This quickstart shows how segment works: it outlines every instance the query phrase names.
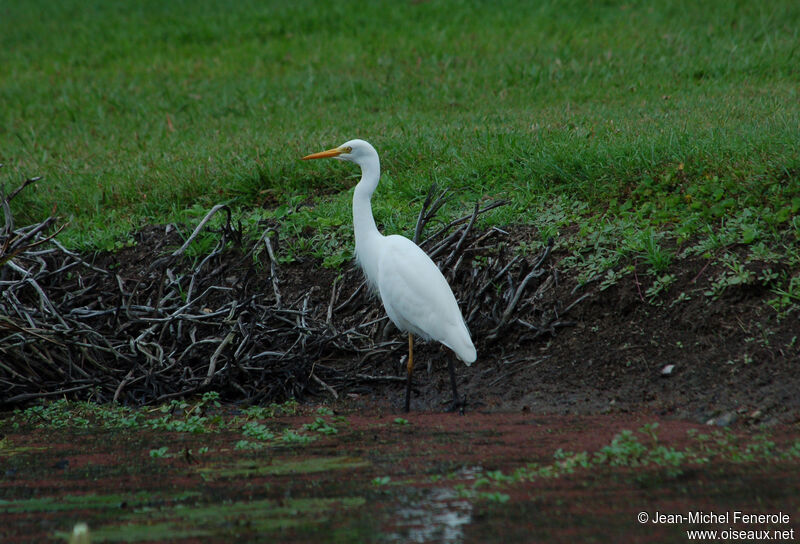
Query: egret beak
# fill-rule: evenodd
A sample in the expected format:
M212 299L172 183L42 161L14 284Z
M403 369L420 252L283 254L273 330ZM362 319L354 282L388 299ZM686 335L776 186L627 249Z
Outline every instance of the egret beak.
M336 157L346 151L340 148L334 148L328 150L316 153L311 154L304 157L300 160L306 160L328 158Z

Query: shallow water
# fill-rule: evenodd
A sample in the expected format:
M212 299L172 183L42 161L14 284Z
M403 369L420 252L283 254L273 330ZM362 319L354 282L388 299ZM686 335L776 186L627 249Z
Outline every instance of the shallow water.
M571 417L524 414L468 414L466 416L422 412L405 416L407 423L397 424L396 416L352 414L338 417L338 433L293 446L267 444L259 450L236 449L235 445L243 436L227 431L209 434L158 432L150 430L105 431L105 430L8 429L0 449L0 539L3 542L63 541L78 520L88 523L94 542L685 542L689 524L639 523L638 513L685 513L691 511L789 512L790 522L764 528L796 530L800 487L797 479L798 457L736 459L733 452L705 463L685 463L677 467L642 464L642 454L627 450L613 463L582 465L575 460L592 459L592 453L613 445L623 429L633 430L646 451L658 453L657 447L674 448L677 452L698 444L686 431L707 432L705 427L655 417L575 416ZM781 427L769 431L779 450L798 438L797 428ZM266 426L300 428L317 416L292 416L265 421ZM752 432L727 433L728 451L747 451ZM659 421L657 442L641 428ZM589 452L585 458L564 452Z

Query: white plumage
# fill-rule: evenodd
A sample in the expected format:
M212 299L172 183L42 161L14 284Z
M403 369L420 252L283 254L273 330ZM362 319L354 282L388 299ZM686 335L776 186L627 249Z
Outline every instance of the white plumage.
M379 182L380 166L378 154L372 145L365 141L356 139L347 142L336 148L307 156L303 159L335 158L356 163L361 167L362 177L355 189L353 199L353 216L357 259L371 287L378 292L388 316L401 331L440 342L449 348L468 365L476 360L477 354L466 325L450 286L435 264L422 249L406 238L398 235L383 236L378 230L372 214L371 197ZM413 362L412 337L409 336L409 355L406 406L408 411ZM449 359L455 406L463 405L457 394L453 366Z
M384 237L378 260L378 289L388 316L399 329L427 339L436 340L454 351L458 357L468 365L476 360L477 354L452 291L438 268L425 252L408 239L398 235Z

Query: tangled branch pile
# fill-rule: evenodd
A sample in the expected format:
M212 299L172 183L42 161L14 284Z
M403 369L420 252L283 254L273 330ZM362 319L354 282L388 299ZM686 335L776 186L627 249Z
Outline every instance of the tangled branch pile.
M389 372L376 373L375 362L401 359L405 344L391 329L379 302L368 293L360 272L353 267L339 275L323 268L281 263L276 257L277 227L265 225L263 233L255 242L232 222L229 208L216 205L184 241L176 227L161 228L152 252L165 255L152 261L115 265L113 254L89 260L63 247L55 238L55 217L20 229L15 226L9 203L34 178L7 196L0 193L5 223L0 232L0 404L9 406L52 395L144 404L213 388L225 397L261 402L324 391L334 396L351 386L403 379ZM479 349L499 340L519 342L570 324L560 318L585 297L564 305L552 295L559 275L548 263L551 244L538 255L526 258L507 243L508 234L495 228L479 233L474 229L477 216L504 203L495 201L441 227L420 243L448 275ZM224 225L217 230L217 246L202 258L187 258L186 250L217 213L226 213ZM420 213L415 234L417 241L448 197L433 186ZM165 246L182 244L170 253Z

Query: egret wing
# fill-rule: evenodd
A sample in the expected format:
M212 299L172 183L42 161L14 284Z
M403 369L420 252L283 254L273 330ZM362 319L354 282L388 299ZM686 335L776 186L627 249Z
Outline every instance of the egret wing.
M448 283L435 264L420 248L404 237L398 236L389 236L382 251L378 272L378 287L386 312L398 328L429 339L434 339L448 346L466 361L474 360L474 348L454 295Z

